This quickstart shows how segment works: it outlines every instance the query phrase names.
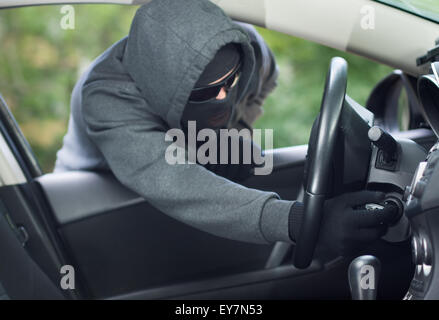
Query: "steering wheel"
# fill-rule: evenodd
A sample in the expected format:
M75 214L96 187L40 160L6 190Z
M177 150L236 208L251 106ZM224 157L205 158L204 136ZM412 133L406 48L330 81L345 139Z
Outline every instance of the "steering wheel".
M307 166L308 173L305 183L304 202L304 213L298 239L295 246L293 262L296 267L302 269L308 267L312 260L318 238L320 226L323 215L323 208L325 200L330 191L328 183L331 173L331 160L334 156L335 148L341 115L345 97L347 84L347 62L342 58L336 57L331 60L326 82L315 139L310 139L310 144L308 149Z

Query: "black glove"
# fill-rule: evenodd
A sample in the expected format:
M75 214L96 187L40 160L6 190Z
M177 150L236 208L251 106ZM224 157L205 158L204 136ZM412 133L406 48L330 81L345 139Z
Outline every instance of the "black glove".
M380 192L364 191L349 193L325 201L323 217L320 230L319 239L319 243L324 243L329 249L338 255L345 256L352 256L372 242L383 236L387 231L388 225L394 222L398 217L398 208L393 205L385 205L383 209L379 209L367 210L364 205L370 203L379 204L383 204L385 194ZM290 211L289 227L290 237L295 242L299 234L303 213L303 204L297 201L292 207Z

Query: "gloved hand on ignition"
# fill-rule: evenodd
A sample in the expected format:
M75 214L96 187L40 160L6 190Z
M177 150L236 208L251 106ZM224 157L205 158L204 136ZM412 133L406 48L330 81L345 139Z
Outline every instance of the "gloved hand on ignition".
M354 255L369 244L383 236L386 232L389 224L395 222L398 216L398 210L396 206L392 205L385 205L383 209L374 209L370 210L366 209L364 205L370 203L383 205L385 194L380 192L364 191L345 194L329 199L325 202L322 222L320 227L319 242L323 243L328 246L330 250L337 254L345 257ZM290 238L295 242L298 237L303 214L303 204L297 201L292 207L290 211L289 228Z

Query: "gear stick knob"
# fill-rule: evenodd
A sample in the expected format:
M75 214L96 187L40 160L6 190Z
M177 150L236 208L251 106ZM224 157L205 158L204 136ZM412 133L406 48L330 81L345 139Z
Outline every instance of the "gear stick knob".
M348 273L349 284L352 298L352 300L376 300L377 287L380 274L381 267L381 263L376 257L369 255L363 255L353 260L349 266Z

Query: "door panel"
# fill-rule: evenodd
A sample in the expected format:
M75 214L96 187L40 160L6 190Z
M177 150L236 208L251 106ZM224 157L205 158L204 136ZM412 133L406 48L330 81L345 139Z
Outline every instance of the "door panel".
M21 192L17 186L0 187L0 281L10 299L64 299L64 293L67 297L70 292L62 292L61 288L57 286L59 282L59 271L60 261L53 251L53 248L44 230L39 223L32 218L33 213L27 205L25 200L19 196Z
M76 266L83 276L90 290L90 297L103 298L139 290L237 273L262 269L271 250L271 246L250 244L223 239L185 225L169 217L155 209L145 202L98 215L62 226L59 230L68 246L76 262Z
M214 236L186 225L160 212L136 194L126 189L109 173L81 172L69 172L57 174L48 174L36 179L47 199L53 212L56 227L86 289L86 296L90 298L106 298L148 289L221 277L236 274L242 274L263 269L271 253L273 246L252 244L229 240ZM301 187L306 146L281 149L274 151L274 170L270 176L254 176L244 183L246 186L278 192L284 199L295 199Z

